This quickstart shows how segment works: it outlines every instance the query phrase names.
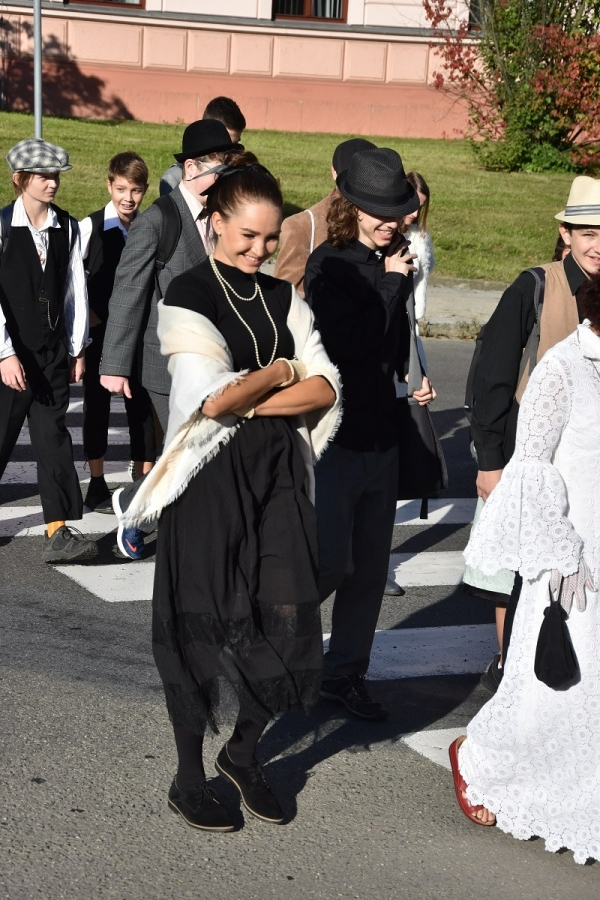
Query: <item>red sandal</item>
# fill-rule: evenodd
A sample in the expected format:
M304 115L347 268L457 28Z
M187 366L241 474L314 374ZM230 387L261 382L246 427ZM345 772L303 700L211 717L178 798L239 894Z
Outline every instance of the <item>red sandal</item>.
M486 822L481 821L477 816L477 813L486 807L480 806L473 806L463 794L467 790L467 786L459 770L458 759L458 750L467 737L464 735L456 739L449 747L449 754L458 805L466 817L471 821L480 826L487 827L495 825L495 820Z

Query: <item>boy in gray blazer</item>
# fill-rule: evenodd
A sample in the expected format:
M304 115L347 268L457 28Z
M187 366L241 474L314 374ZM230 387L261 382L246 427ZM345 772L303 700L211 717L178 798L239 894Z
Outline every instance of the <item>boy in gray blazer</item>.
M167 430L170 381L166 358L161 356L157 332L158 304L173 277L200 263L213 249L211 224L205 210L206 198L202 195L217 177L219 167L230 160L233 144L225 126L216 120L199 120L186 127L182 142L182 152L174 156L182 165L182 183L166 197L160 199L162 203L173 203L169 219L180 222L179 236L172 253L160 272L156 265L164 224L168 220L159 205L155 204L137 217L133 223L116 274L113 292L110 299L106 333L100 370L102 385L111 392L131 397L129 382L138 346L140 350L141 367L140 380L148 392L163 432ZM120 525L117 539L120 550L131 559L140 559L144 553L143 534L139 529L123 529ZM113 506L118 517L125 511L137 487L137 484L113 493Z

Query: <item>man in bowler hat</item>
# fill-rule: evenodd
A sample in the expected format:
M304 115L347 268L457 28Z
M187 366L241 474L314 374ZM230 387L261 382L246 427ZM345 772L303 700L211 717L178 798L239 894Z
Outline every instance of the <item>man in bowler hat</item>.
M181 225L178 241L170 257L160 272L156 270L156 261L165 220L161 207L156 202L134 220L116 272L114 286L110 301L100 372L102 385L111 392L131 397L129 380L133 370L137 347L141 345L141 382L148 392L162 429L166 433L168 420L170 383L166 357L161 356L157 333L158 315L158 302L165 293L172 279L203 261L213 251L213 235L210 219L206 213L206 197L202 194L215 182L220 166L229 161L234 147L225 125L215 120L206 119L193 122L184 130L181 153L174 154L175 159L182 164L182 182L162 202L173 203ZM120 525L117 540L121 550L128 558L137 559L143 555L143 533L138 529L123 529ZM113 506L118 516L125 510L130 498L127 489L113 493Z

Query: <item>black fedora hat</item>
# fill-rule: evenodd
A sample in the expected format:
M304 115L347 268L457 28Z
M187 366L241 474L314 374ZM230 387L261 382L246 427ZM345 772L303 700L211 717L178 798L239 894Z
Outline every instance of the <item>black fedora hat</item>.
M347 170L339 175L336 181L337 186L342 195L364 211L373 215L388 216L404 216L416 211L419 207L419 198L413 186L407 181L401 158L397 152L388 148L377 148L357 152L353 155Z
M175 159L182 163L187 159L192 159L231 149L238 146L233 144L226 127L222 122L212 119L202 119L194 122L187 126L183 134L182 143L182 152L174 155Z

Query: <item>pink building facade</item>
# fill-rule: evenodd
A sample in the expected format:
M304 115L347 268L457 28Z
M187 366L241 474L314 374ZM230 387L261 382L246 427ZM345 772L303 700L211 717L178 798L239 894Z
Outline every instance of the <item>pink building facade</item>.
M433 71L440 68L420 0L142 0L118 4L107 2L43 3L45 113L169 122L189 122L200 116L207 101L220 93L234 98L243 110L250 128L414 137L456 137L466 127L465 113L432 86ZM30 0L14 0L2 6L0 26L4 50L5 109L31 109L32 16Z

